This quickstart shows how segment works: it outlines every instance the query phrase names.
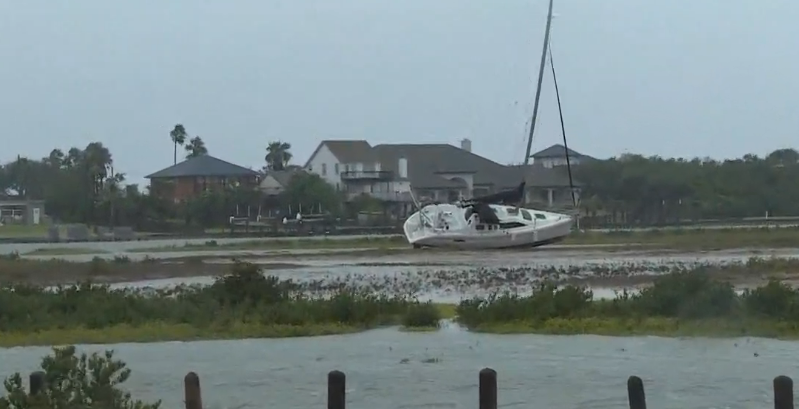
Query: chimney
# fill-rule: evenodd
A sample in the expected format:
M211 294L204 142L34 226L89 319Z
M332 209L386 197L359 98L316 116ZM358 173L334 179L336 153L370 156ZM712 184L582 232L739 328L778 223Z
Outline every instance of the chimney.
M400 157L398 161L398 176L403 179L408 177L408 166L407 159L403 157Z
M465 137L462 141L461 139L461 149L467 151L467 152L471 152L472 150L472 144L470 139L466 138Z

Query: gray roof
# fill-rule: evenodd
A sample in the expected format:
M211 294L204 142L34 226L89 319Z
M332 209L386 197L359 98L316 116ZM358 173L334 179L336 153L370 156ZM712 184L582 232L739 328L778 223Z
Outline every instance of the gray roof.
M209 155L201 155L184 161L149 175L145 177L149 179L158 178L200 177L225 176L248 176L259 175L256 171L218 159Z
M363 164L373 163L377 160L373 152L372 147L366 140L324 140L318 145L316 149L309 158L308 162L313 158L322 146L326 146L338 160L341 164L358 163L365 163ZM304 166L307 167L308 163Z
M267 171L264 176L270 176L274 178L278 183L284 187L288 186L292 178L297 174L306 172L302 169L298 169L290 169L278 171Z
M458 188L463 186L463 182L441 176L441 174L461 174L472 176L474 185L487 186L492 187L496 190L516 187L524 179L529 187L560 187L569 185L566 169L549 169L539 165L517 166L507 166L449 144L382 144L372 147L365 141L323 141L320 145L326 144L341 162L356 163L380 162L382 171L392 171L397 180L399 158L405 158L408 163L408 178L415 189L435 189Z
M537 152L531 155L532 158L538 158L565 157L567 147L561 144L556 144ZM573 157L580 157L587 156L580 153L569 148L568 151L569 155Z

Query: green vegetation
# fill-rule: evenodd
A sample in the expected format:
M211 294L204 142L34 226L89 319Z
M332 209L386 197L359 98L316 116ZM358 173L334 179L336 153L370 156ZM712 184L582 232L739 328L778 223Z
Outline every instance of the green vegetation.
M305 209L328 213L323 229L354 217L360 211L380 212L389 209L381 201L359 198L349 201L319 176L298 172L278 197L265 197L250 186L226 186L177 204L164 197L173 189L169 182L152 185L152 191L125 184L125 173L114 171L113 154L100 142L92 142L82 148L54 149L42 159L21 157L0 167L0 195L13 193L23 198L44 200L48 216L64 223L81 223L93 226L112 225L132 226L136 231L198 233L209 229L229 227L229 216L249 214L254 218L256 209L261 209L263 214L279 209L283 216L290 207L295 214L300 205ZM701 220L795 215L795 204L799 199L799 185L793 182L799 178L799 153L792 149L779 149L763 158L748 154L739 159L719 161L707 159L668 159L628 154L607 160L587 162L575 167L575 178L581 185L583 227L642 226L685 223ZM192 135L179 123L169 133L171 147L165 144L165 149L173 150L174 161L210 153L201 138ZM291 143L283 141L272 141L265 146L263 170L297 170L291 163ZM23 237L44 237L46 232L40 228L14 228L0 226L0 236Z
M643 245L653 248L662 248L692 250L702 250L744 248L786 248L799 247L799 227L775 227L773 228L706 229L657 229L638 231L621 231L573 233L562 244L597 245L623 245L628 244Z
M628 154L612 159L582 164L575 167L575 178L582 184L581 209L590 216L583 221L585 226L609 224L650 225L690 220L762 217L767 213L772 216L796 216L796 204L799 199L799 153L793 149L779 149L762 158L752 154L745 155L741 158L719 161L708 158L695 159L650 157Z
M46 237L48 230L48 225L21 225L7 224L5 225L0 225L0 238L23 238L42 237Z
M81 408L128 409L158 409L162 402L147 403L133 399L130 394L119 387L130 378L131 371L124 362L114 358L114 352L110 350L102 354L98 353L78 355L74 346L53 349L52 354L44 357L40 365L43 378L42 389L35 394L29 394L24 385L27 377L17 372L4 380L6 394L0 398L0 409L58 409Z
M658 229L631 231L627 230L603 232L590 231L572 233L561 244L572 245L645 246L649 248L662 249L702 250L744 248L778 248L799 247L799 228L792 227L772 228L708 229ZM221 244L214 240L199 244L188 244L179 246L153 247L129 250L133 253L154 253L161 252L237 250L350 249L368 249L399 250L409 247L405 238L401 236L375 236L365 238L361 237L338 239L311 239L305 238L266 240L252 240L235 243Z
M634 294L623 292L611 300L593 300L591 291L581 287L569 286L558 289L554 284L543 283L529 296L521 296L509 293L465 300L457 307L458 321L472 330L499 333L523 333L633 335L641 334L675 336L689 335L714 336L736 336L799 337L799 291L777 281L770 281L764 286L737 294L731 284L711 279L705 271L673 273L657 278L652 286Z
M424 327L436 326L442 315L438 307L403 297L374 295L343 289L321 296L308 295L298 290L298 286L290 281L280 281L274 277L264 277L254 265L239 262L232 267L231 274L219 277L212 286L183 287L166 290L113 290L108 287L88 283L61 287L54 291L32 286L17 285L0 288L0 346L41 344L86 343L99 343L222 338L303 336L350 332L387 325L400 325Z

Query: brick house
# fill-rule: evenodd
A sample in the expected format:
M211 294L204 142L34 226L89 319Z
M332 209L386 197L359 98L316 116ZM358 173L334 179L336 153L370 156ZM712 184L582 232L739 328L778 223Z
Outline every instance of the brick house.
M209 155L201 155L184 161L149 175L145 177L150 180L150 190L152 194L166 198L177 203L196 196L207 191L222 189L231 186L250 187L254 189L258 187L260 174L253 170L227 162Z

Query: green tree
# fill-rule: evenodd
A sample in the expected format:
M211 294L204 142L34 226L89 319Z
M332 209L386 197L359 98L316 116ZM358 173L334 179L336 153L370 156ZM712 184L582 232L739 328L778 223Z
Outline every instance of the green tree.
M291 179L283 194L284 204L294 209L318 209L320 205L322 210L337 215L340 211L341 200L339 195L334 188L317 174L302 172L297 172Z
M173 158L174 162L173 164L177 164L177 151L178 145L183 145L186 141L188 137L185 127L181 124L176 124L170 134L171 139L173 143L174 149L174 154Z
M0 398L0 409L63 409L86 408L121 409L158 409L162 402L147 403L133 399L130 393L124 391L119 387L129 379L131 372L122 361L115 359L113 351L107 351L103 354L94 353L90 355L84 354L78 355L74 346L53 349L52 354L43 358L40 366L45 378L44 387L37 395L27 394L21 373L15 373L4 381L6 396Z
M198 136L192 138L185 147L186 153L186 159L188 159L208 154L208 151L203 140Z
M266 149L267 153L264 158L266 163L266 170L271 170L278 171L285 170L292 158L292 154L290 153L291 145L290 143L279 141L274 141L269 143Z

